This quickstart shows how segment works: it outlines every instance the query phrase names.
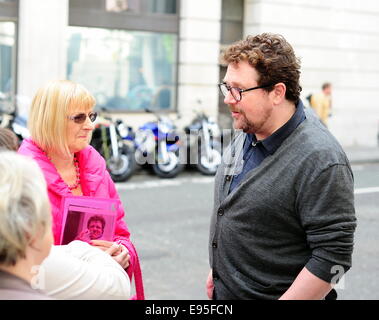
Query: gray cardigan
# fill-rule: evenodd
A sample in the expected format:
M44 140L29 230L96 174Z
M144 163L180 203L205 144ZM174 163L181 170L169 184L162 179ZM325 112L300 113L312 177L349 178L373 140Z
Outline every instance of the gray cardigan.
M210 265L214 272L215 293L218 299L277 299L287 290L304 266L313 274L328 282L333 282L351 267L351 259L353 248L353 236L356 226L353 186L353 175L347 157L337 141L312 113L306 110L306 118L282 144L274 154L267 157L259 166L248 173L239 185L229 195L230 176L238 173L242 166L242 150L245 134L241 132L237 133L233 143L226 150L215 179L214 209L211 220L209 244Z

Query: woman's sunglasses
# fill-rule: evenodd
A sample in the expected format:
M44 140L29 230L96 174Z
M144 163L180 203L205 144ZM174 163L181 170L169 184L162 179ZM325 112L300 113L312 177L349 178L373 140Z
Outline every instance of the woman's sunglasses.
M78 124L81 124L85 122L87 117L87 114L83 113L79 113L79 114L73 116L69 116L68 118ZM97 117L97 113L95 112L90 112L88 115L89 118L91 122L93 122L95 121Z

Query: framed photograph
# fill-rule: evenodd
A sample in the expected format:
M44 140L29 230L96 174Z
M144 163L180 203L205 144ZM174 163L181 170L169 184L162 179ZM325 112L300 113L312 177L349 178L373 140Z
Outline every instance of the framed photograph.
M68 196L62 199L61 209L62 211L62 228L60 240L60 244L63 245L70 243L71 241L78 240L89 242L92 240L102 240L113 241L118 208L119 204L118 200L81 196Z

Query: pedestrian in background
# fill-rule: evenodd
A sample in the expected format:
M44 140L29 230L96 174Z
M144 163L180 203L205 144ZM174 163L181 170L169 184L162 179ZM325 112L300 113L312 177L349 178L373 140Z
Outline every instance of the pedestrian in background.
M51 217L49 201L46 191L46 184L42 172L34 161L10 151L0 151L0 300L21 300L37 300L50 298L30 287L35 273L33 267L40 265L50 252L53 242L53 237L51 227Z
M17 151L19 146L19 144L17 136L10 130L6 128L0 128L0 148L2 148L8 150Z
M32 102L28 124L32 138L23 140L18 152L36 160L43 172L48 186L48 193L52 209L53 221L53 232L56 246L60 241L63 214L60 209L61 201L65 196L86 196L116 199L120 201L116 188L106 168L105 160L101 156L93 147L89 145L97 114L93 111L95 100L88 90L79 84L66 80L49 82L38 90ZM135 278L136 294L136 299L144 299L142 276L137 252L130 239L130 233L124 219L124 207L120 204L116 222L114 241L92 240L91 244L108 253L116 241L120 246L118 251L113 251L112 258L125 269L130 279Z
M327 126L328 124L328 119L331 115L331 111L332 105L331 101L332 87L331 83L324 83L322 86L322 91L318 93L314 94L311 95L310 100L310 105L315 111L318 116L324 125Z
M219 167L215 180L214 208L211 220L209 241L210 271L206 286L209 298L218 299L327 299L337 298L332 287L351 266L354 233L356 226L353 187L353 174L346 155L337 141L312 113L306 111L300 97L301 88L299 84L300 64L290 44L280 35L264 33L255 37L251 36L230 46L223 54L223 59L227 65L227 71L223 82L219 86L233 118L236 134L224 155L223 164Z

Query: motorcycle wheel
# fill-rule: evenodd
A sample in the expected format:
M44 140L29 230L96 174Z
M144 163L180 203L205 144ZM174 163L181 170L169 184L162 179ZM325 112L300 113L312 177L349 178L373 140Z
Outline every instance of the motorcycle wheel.
M169 160L168 162L164 164L156 163L151 166L153 170L156 175L162 178L173 178L177 176L184 168L184 165L180 163L179 158L177 154L173 152L168 152Z
M136 163L133 151L125 145L120 149L120 156L117 162L110 159L107 164L109 172L113 181L116 182L122 182L127 180L131 177L134 172L136 168Z
M198 162L197 160L196 168L204 175L215 175L217 171L218 167L221 163L222 159L221 150L221 145L220 143L216 141L212 141L211 144L211 156L209 160L205 154L205 150L199 144Z

